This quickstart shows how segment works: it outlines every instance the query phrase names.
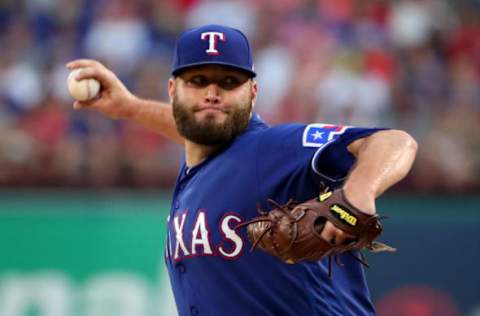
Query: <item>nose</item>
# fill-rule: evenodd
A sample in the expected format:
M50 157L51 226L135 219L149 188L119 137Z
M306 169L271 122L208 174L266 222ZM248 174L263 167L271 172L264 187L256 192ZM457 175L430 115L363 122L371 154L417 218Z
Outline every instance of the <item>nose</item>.
M206 87L205 96L205 102L211 104L216 104L220 103L221 98L220 97L220 93L219 88L215 83L211 83Z

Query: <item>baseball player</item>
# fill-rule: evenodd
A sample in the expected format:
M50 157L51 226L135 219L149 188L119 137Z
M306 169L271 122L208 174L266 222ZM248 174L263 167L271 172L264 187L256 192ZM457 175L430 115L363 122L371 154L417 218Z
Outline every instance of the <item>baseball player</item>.
M241 224L259 217L257 206L266 211L273 207L267 201L271 199L282 205L291 199L302 202L315 198L326 189L341 191L340 200L349 201L334 207L338 218L354 226L360 212L369 218L375 218L375 198L406 175L412 164L416 151L416 142L404 131L320 124L288 124L271 127L252 111L257 95L257 85L249 41L239 30L219 25L207 25L184 32L177 40L172 68L172 76L168 83L170 104L140 99L129 92L113 73L95 60L76 60L66 65L71 69L84 68L76 79L96 78L102 83L102 92L96 100L74 103L75 108L93 109L113 118L127 119L142 125L184 145L185 150L172 197L165 258L179 315L375 315L374 307L371 301L362 265L355 253L337 254L338 264L329 265L328 256L292 258L299 252L292 252L286 257L258 249L250 252L251 247L262 238L274 238L273 222L264 227L262 235L255 239L255 230L240 228ZM337 225L334 217L321 223L317 236L327 245L348 245L358 236ZM294 242L288 249L299 250Z

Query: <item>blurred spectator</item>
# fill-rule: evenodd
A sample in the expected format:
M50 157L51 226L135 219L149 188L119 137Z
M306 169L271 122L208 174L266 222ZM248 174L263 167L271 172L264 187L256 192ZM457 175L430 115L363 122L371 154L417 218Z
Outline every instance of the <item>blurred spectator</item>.
M368 71L361 56L353 56L346 52L346 56L337 61L337 65L333 64L330 70L323 79L319 83L317 93L321 116L324 121L340 124L342 123L350 125L363 126L380 126L385 123L382 120L389 109L390 103L390 88L388 83L385 78L373 72Z
M272 124L288 121L322 122L369 126L389 126L409 130L419 141L419 156L404 188L417 191L462 191L480 189L480 141L476 136L480 118L480 8L476 1L414 0L385 1L379 0L263 0L255 1L181 0L98 0L18 0L0 1L0 44L4 47L0 61L0 185L143 186L169 185L175 178L181 147L130 123L110 120L96 113L74 111L65 86L67 71L63 64L76 57L97 58L114 70L132 91L145 98L165 100L172 50L176 35L185 28L207 23L229 24L247 33L253 45L260 92L255 110Z
M9 66L3 73L1 77L1 86L4 94L3 96L15 111L20 111L20 112L28 110L38 106L44 97L44 91L41 82L40 74L38 70L27 63L16 63Z
M127 76L131 73L146 54L150 47L150 42L148 26L140 15L140 9L135 0L109 0L107 1L101 1L101 7L97 10L98 14L95 18L93 23L85 39L86 54L91 57L103 61L122 77Z
M433 31L433 20L425 1L413 0L402 0L395 3L392 7L390 19L390 27L391 37L394 44L401 48L407 48L420 46L428 41L432 31Z
M290 52L285 47L277 45L263 48L256 56L255 69L258 75L257 81L261 92L258 97L255 110L266 120L273 123L282 121L280 105L288 92L292 83L292 79L294 75L294 59Z
M235 0L222 1L218 0L205 0L203 1L197 1L190 9L187 13L185 18L186 26L190 28L206 24L224 24L238 29L245 33L249 37L255 35L255 12L252 7L247 1Z

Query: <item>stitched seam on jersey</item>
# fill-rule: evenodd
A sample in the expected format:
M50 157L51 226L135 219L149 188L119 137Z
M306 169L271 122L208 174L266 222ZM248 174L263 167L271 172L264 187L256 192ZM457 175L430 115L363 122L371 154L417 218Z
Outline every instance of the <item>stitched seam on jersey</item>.
M304 292L308 298L308 300L310 308L310 315L314 315L315 309L315 302L312 295L310 294L311 292L307 285L307 282L302 282L302 286L304 287ZM303 271L304 277L305 275L305 280L309 280L310 277L308 271L307 267L308 263L303 263L301 267Z
M332 304L325 303L329 300L329 294L323 286L318 287L321 299L325 304L329 311L322 311L322 315L348 316L345 314L339 314L339 312L343 312L345 311L343 299L341 301L338 306L341 308L334 308ZM319 274L327 274L327 268L322 266L325 259L319 261L303 263L302 268L305 276L305 280L307 280L312 276L307 267L310 264L315 270L320 269ZM308 295L309 300L311 308L311 315L318 315L314 312L318 312L316 302L312 295ZM305 293L311 293L311 292L304 282L305 286ZM332 291L337 291L336 287L332 286ZM314 273L316 271L311 271Z
M269 129L270 128L265 128L267 129L262 130L259 134L258 140L256 144L255 155L255 174L256 194L256 201L260 202L261 204L261 201L264 201L266 196L262 190L261 183L260 184L259 169L260 171L259 164L259 151L260 145L265 134Z

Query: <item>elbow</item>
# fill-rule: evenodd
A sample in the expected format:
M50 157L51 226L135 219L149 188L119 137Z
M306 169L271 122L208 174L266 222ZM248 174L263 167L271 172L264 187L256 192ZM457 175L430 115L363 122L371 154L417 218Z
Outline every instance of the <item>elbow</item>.
M391 130L391 139L392 143L394 143L396 148L401 154L403 161L409 166L408 170L410 169L415 159L417 152L418 148L418 144L416 140L408 133L404 131L400 130Z
M418 144L416 140L408 133L404 131L400 130L395 130L394 132L396 133L399 145L402 148L410 153L414 158L418 149Z
M394 148L392 148L395 158L394 158L396 170L396 182L402 179L408 174L412 167L417 153L418 148L418 144L416 140L408 133L404 131L400 130L390 130L391 134L389 140L390 144L394 146Z
M407 157L414 161L418 148L418 144L416 140L408 133L402 130L389 130L387 131L379 132L379 134L383 134L385 136L385 140L396 150L402 153L405 158Z
M409 135L410 136L410 140L408 145L411 150L413 157L415 157L418 149L418 144L416 140L411 136Z

